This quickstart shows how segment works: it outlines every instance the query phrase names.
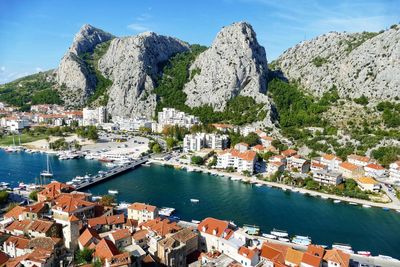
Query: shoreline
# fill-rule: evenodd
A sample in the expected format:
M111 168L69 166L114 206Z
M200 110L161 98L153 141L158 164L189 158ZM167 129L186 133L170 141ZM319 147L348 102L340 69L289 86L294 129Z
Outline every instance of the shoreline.
M148 162L164 165L183 168L189 168L205 173L220 175L226 176L226 177L238 179L238 181L247 182L255 184L260 184L276 188L283 190L289 190L293 192L293 187L297 193L303 194L307 194L314 197L319 197L323 199L330 200L340 200L341 202L345 202L350 205L352 205L348 203L356 203L357 205L352 206L367 205L377 208L389 209L398 212L400 211L400 205L397 205L392 202L388 203L383 203L373 202L373 201L334 195L320 192L297 187L295 187L279 183L266 181L251 177L249 177L239 174L226 172L214 169L207 169L203 167L178 163L170 163L163 160L158 160L152 159Z

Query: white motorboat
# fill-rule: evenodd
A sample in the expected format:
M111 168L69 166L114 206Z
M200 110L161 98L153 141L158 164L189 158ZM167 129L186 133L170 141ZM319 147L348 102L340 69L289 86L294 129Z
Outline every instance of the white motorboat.
M367 208L371 208L371 206L366 204L363 204L362 207Z
M95 201L101 200L103 198L100 196L92 196L92 200Z
M266 238L273 239L277 239L277 236L271 234L267 234L263 233L262 236Z
M6 187L10 184L9 183L5 182L0 182L0 186Z
M333 203L338 204L336 203L341 203L341 200L334 200Z
M278 240L284 242L290 242L290 240L288 238L280 237L279 236Z
M359 205L357 203L353 202L349 202L350 205L356 205L354 206Z
M109 191L108 189L108 193L114 195L118 194L119 193L118 190L114 190L110 189Z
M192 223L196 224L200 224L200 221L196 220L191 220Z
M121 202L121 204L120 202L116 208L118 210L127 210L128 208L131 204L126 202Z
M255 186L257 187L261 187L263 185L259 183L256 183Z
M238 181L242 179L238 177L237 177L231 177L232 182L233 181Z
M166 216L168 217L172 215L172 214L175 210L174 208L164 207L159 210L159 215Z
M198 203L199 201L199 199L191 199L189 200L193 203Z
M288 237L288 233L286 231L280 230L274 228L270 233L271 234L278 237Z
M324 195L320 197L323 199L329 199L329 197L328 196L324 196Z
M68 185L73 185L75 183L73 181L69 181L65 183Z
M359 255L366 256L368 257L371 256L371 252L369 251L357 251L358 256Z
M296 244L301 245L307 246L311 244L311 239L307 236L303 236L297 235L292 239L292 243Z

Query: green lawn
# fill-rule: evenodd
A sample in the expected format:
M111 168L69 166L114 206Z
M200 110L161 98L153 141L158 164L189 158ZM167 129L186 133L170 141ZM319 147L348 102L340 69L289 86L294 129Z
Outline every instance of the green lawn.
M21 144L27 143L35 141L42 139L44 139L48 136L46 134L42 134L31 136L27 134L21 134L20 136L21 140ZM5 146L12 145L13 143L13 137L11 136L5 136L1 138L0 139L0 146ZM14 135L16 145L18 145L19 140L17 134L15 137Z

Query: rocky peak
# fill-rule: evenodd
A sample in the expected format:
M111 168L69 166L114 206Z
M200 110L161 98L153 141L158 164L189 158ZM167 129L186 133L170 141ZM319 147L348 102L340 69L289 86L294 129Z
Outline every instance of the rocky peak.
M79 55L80 54L88 52L92 52L96 45L114 38L112 34L106 32L100 29L96 28L89 24L84 24L80 29L78 33L75 36L72 45L68 51Z
M192 73L196 73L192 79L185 86L184 90L187 95L187 99L186 104L192 107L206 105L210 105L216 110L223 110L228 100L238 95L245 95L254 97L258 101L267 103L269 99L265 96L266 88L266 81L268 72L266 55L263 47L257 41L256 34L250 25L245 22L238 22L223 28L217 35L211 47L197 57L190 69Z

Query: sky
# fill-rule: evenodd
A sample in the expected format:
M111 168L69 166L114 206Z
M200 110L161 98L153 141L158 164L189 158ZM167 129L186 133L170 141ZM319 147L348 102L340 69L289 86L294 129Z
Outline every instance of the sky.
M348 32L377 31L387 28L400 21L400 1L394 0L244 0L77 0L0 0L0 84L10 81L23 76L45 70L56 68L72 41L75 34L83 24L87 23L118 36L130 36L146 31L153 31L161 34L173 36L185 41L209 46L222 27L238 21L248 21L256 32L259 43L265 47L268 61L275 59L285 50L300 42L330 31Z

